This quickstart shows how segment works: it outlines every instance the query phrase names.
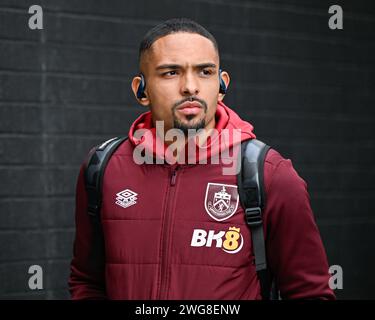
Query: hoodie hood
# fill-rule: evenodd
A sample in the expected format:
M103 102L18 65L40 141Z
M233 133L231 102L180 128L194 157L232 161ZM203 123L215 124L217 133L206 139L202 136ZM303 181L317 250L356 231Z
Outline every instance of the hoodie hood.
M248 122L243 120L231 109L222 102L218 102L217 109L215 115L215 129L210 133L209 138L202 144L197 142L196 137L189 138L188 141L194 140L196 142L192 144L187 143L190 146L185 150L190 151L193 144L196 151L194 157L197 160L201 161L223 152L224 150L228 150L232 147L237 146L243 141L250 139L257 138L253 131L254 127ZM134 147L141 145L145 152L149 155L153 157L172 160L173 156L170 150L173 143L169 147L163 142L163 138L156 134L156 129L152 121L152 116L150 110L140 115L133 123L129 131L129 139ZM187 151L185 154L185 161L191 161L190 156L186 155L193 153Z

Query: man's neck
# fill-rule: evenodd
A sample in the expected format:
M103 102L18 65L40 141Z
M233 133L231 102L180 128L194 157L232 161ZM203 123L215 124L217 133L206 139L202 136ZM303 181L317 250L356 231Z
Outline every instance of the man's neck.
M169 130L164 128L164 130L160 132L159 133L156 129L156 133L161 140L165 142L164 143L167 147L171 145L173 142L174 146L174 147L177 151L177 155L174 156L177 158L179 157L181 152L185 150L186 145L190 139L195 139L195 143L200 147L206 143L207 139L210 135L216 124L215 118L214 116L213 120L208 123L205 127L205 128L199 130L198 129L196 134L189 134L191 135L185 134L185 135L183 140L179 139L173 141L165 139L166 134Z

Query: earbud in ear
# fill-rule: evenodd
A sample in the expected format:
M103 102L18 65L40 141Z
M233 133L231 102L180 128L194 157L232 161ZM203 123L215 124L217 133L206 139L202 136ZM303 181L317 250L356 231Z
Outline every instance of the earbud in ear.
M219 80L220 86L219 93L226 94L227 90L226 84L225 83L223 79L222 78L221 74L222 70L220 68L219 71Z
M146 98L146 96L144 92L146 87L145 79L142 73L139 76L141 77L141 81L138 87L137 92L137 98L139 99Z

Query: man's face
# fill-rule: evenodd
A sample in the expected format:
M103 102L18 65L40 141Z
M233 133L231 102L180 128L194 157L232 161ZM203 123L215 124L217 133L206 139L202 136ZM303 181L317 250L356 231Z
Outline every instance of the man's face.
M150 107L153 121L164 121L164 129L179 128L185 131L189 129L211 128L215 127L215 115L217 103L222 96L219 92L219 56L212 42L199 34L180 32L165 36L155 41L150 50L145 53L141 60L141 71L145 77L147 98L140 100L142 104ZM133 80L133 91L138 88L138 81ZM225 74L225 79L229 81Z

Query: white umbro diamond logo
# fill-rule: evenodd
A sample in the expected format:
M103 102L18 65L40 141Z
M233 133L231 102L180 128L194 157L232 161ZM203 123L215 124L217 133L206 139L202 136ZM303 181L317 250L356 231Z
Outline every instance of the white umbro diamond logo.
M116 194L116 204L124 208L126 208L133 205L137 203L137 196L138 194L134 192L129 189L126 189Z

